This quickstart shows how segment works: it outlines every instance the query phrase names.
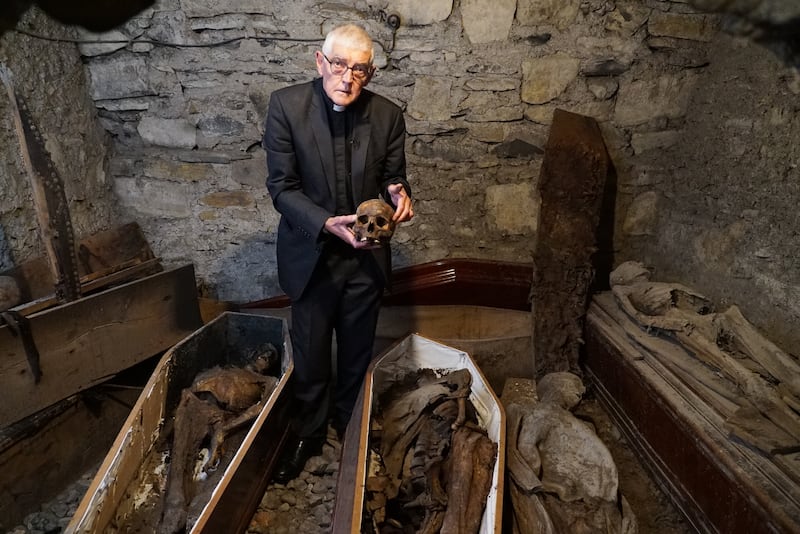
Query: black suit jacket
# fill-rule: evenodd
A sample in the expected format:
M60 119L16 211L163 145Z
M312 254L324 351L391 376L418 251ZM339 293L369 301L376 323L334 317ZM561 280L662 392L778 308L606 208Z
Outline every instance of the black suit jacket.
M263 142L267 155L268 176L267 186L275 207L281 215L277 243L278 276L281 289L293 300L299 298L307 284L321 253L326 238L339 239L322 233L326 219L335 214L336 196L335 155L321 79L296 85L275 91L271 95ZM383 195L387 200L386 187L393 183L402 183L409 196L412 192L406 180L405 145L405 124L401 108L385 98L363 89L359 97L350 107L354 115L351 158L352 192L354 204ZM388 246L371 251L388 283L391 267L391 252Z

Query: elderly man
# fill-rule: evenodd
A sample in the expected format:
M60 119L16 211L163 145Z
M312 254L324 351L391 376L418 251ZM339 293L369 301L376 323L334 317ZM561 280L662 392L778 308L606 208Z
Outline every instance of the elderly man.
M268 166L267 188L281 217L277 245L279 283L291 301L291 334L294 358L293 389L296 406L293 411L292 436L277 467L274 479L283 484L296 477L309 457L319 453L326 436L328 420L342 437L371 357L381 297L389 279L391 253L388 246L379 247L356 239L352 230L356 208L362 201L381 196L395 207L394 222L410 221L413 211L405 165L405 125L401 109L388 100L365 89L374 74L372 38L360 27L352 24L337 27L328 34L320 51L315 52L316 67L321 78L275 91L271 97L263 142ZM336 373L333 377L332 347L333 331L336 335Z

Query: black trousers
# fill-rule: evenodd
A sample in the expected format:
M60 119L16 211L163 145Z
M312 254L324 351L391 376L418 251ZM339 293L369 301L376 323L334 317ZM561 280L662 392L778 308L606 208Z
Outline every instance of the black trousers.
M367 369L371 360L379 310L385 283L371 253L333 245L324 251L308 285L300 298L292 302L291 336L293 348L294 369L292 377L295 404L292 429L299 438L322 438L326 435L329 416L334 426L343 430L349 420ZM336 361L334 366L332 350L333 331L336 335Z

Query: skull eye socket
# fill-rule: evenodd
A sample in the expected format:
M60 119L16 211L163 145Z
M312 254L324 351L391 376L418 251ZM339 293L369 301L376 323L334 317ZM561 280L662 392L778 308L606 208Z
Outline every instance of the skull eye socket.
M368 223L369 219L369 216L365 215L362 215L357 218L358 223L363 225Z
M388 220L383 217L379 216L377 217L376 218L376 223L379 227L383 227L387 225L388 224Z

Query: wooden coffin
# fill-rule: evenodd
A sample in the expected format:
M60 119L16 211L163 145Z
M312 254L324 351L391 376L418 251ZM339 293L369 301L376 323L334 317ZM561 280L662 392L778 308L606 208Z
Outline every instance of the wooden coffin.
M183 389L189 387L199 372L216 366L243 365L268 343L272 344L280 353L280 369L277 383L254 421L243 430L234 444L241 442L227 461L217 469L223 472L214 474L215 484L205 505L193 507L198 514L189 513L186 532L196 533L236 533L245 531L268 484L277 452L286 438L285 430L288 426L288 383L293 369L293 363L288 326L283 319L261 315L225 312L180 342L164 354L96 475L65 532L75 533L125 532L135 530L125 522L131 517L131 494L138 502L160 497L151 493L161 491L152 485L153 473L166 471L165 465L157 465L153 471L144 466L152 466L152 452L162 433L167 433Z
M376 332L375 349L379 353L396 341L410 334L415 333L468 353L482 371L493 391L502 391L506 377L534 377L531 336L531 312L523 310L471 305L443 305L402 305L382 306Z
M798 452L785 455L783 468L770 457L730 437L723 417L701 395L702 391L691 380L702 380L704 375L698 370L678 372L667 356L683 352L679 345L644 330L619 307L610 291L595 295L587 314L586 337L586 373L604 406L652 476L697 532L726 534L775 533L800 533L800 486L797 481Z
M107 380L116 373L163 352L202 325L198 304L193 265L185 265L136 280L66 303L35 312L25 317L30 339L7 324L0 326L0 389L3 393L3 401L0 405L0 428L11 424L70 396Z
M479 533L484 534L501 532L503 488L505 465L505 413L497 397L478 367L468 353L412 333L396 343L373 361L367 373L359 401L345 438L338 482L332 532L341 533L349 532L355 534L360 532L364 516L365 490L368 473L368 460L370 441L370 422L377 407L378 396L395 381L396 377L403 376L421 369L432 369L442 374L459 369L468 369L472 376L472 389L469 398L478 413L479 425L486 430L490 439L498 445L490 493L487 500Z

